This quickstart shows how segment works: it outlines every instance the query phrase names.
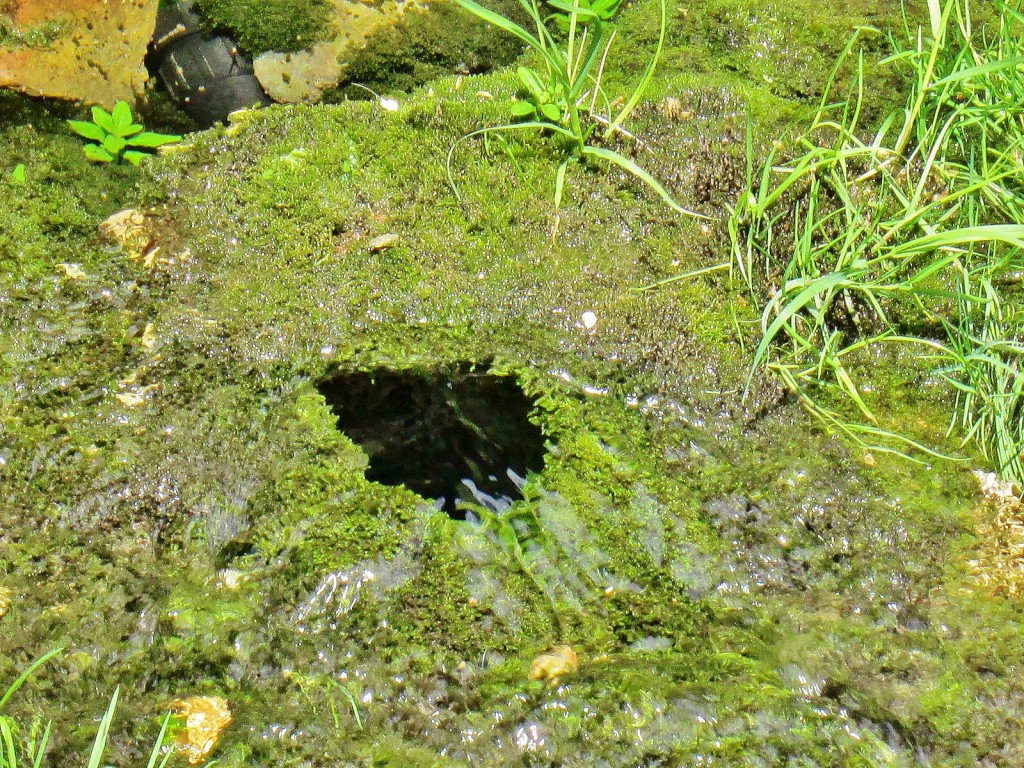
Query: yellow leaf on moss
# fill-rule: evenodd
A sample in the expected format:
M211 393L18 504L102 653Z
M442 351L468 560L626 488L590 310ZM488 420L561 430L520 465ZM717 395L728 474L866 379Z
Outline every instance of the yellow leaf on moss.
M185 718L185 725L176 738L177 745L186 756L190 764L195 765L203 761L215 746L222 732L233 719L227 701L221 697L201 696L193 696L172 702L171 707L178 716Z

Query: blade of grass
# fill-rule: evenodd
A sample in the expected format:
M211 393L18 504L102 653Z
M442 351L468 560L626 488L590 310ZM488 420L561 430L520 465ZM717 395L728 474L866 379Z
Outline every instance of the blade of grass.
M119 694L119 685L115 690L105 714L101 720L87 764L87 768L101 768L102 758L109 736L110 729L113 719Z
M43 655L29 666L8 688L3 697L0 697L0 710L14 694L39 667L63 651L63 648L55 648Z

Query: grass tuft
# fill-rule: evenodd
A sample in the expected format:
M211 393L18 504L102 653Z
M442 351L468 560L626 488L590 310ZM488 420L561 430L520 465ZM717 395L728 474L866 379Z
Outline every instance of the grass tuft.
M915 371L931 371L956 394L950 429L974 443L1004 477L1024 484L1021 367L1024 327L1012 297L1024 272L1024 144L1024 15L1004 2L997 2L992 23L978 29L972 21L970 0L930 1L927 27L913 28L884 63L909 70L911 83L904 107L867 129L861 121L867 84L863 57L855 52L859 37L875 30L860 30L850 42L836 71L852 59L854 74L846 97L831 102L835 75L810 124L786 158L775 148L758 168L748 139L748 187L730 212L731 278L742 285L761 309L760 334L747 384L762 370L775 375L825 427L864 446L916 456L943 454L897 430L883 428L862 380L854 371L870 367L884 349L895 346Z

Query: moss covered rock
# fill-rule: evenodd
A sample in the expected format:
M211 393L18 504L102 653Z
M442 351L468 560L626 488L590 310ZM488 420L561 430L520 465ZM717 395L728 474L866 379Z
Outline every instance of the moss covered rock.
M514 73L436 80L388 112L371 103L268 109L200 134L152 163L131 195L160 249L147 267L99 239L93 228L130 195L117 170L84 167L52 123L15 119L1 127L28 168L0 245L14 268L4 274L0 492L10 501L0 540L0 585L13 596L0 622L0 673L4 680L55 644L69 649L4 709L20 718L54 713L59 757L87 747L91 723L118 682L130 720L112 739L111 761L125 764L142 754L170 700L197 693L227 697L236 718L215 755L228 764L431 765L556 765L725 764L910 765L919 755L963 765L1015 755L1024 658L1013 640L1021 614L971 580L973 479L955 468L864 455L821 433L768 382L756 381L744 402L753 314L713 271L651 291L644 287L727 259L721 223L677 216L633 177L602 165L570 164L562 209L552 209L558 141L526 132L459 143L445 168L453 143L472 130L503 122L517 85ZM530 417L548 442L544 465L524 479L521 500L456 521L406 488L368 482L366 453L340 431L317 385L341 371L441 371L455 363L513 377L535 405ZM645 146L620 138L613 145L650 169L680 201L715 217L743 180L743 124L779 125L806 105L751 72L707 77L667 70L632 126ZM894 416L940 431L926 390L893 392ZM530 678L533 659L559 645L572 645L579 665L555 681ZM637 3L621 22L643 26L651 9ZM607 81L625 84L632 58ZM60 265L71 261L86 275L72 279Z
M211 27L226 29L246 52L254 55L266 51L292 52L308 48L314 43L327 38L331 33L332 4L328 0L197 0L195 5L205 16Z

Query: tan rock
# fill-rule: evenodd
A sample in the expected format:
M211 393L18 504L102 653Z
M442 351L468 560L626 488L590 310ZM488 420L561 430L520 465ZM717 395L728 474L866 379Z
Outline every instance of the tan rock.
M141 94L148 77L144 64L146 49L155 28L158 0L7 0L4 11L17 29L27 29L40 24L60 22L61 35L45 48L23 47L11 50L0 48L0 87L16 89L32 95L79 100L104 106L109 109L119 100L133 101Z
M108 240L122 247L128 254L130 258L137 259L142 257L153 245L153 237L148 227L145 214L135 209L125 209L111 215L99 225L98 230L101 235Z
M276 101L284 103L311 103L318 100L323 90L337 84L347 63L372 34L380 28L397 22L406 9L418 5L414 0L396 2L392 0L377 0L373 2L360 2L356 0L331 0L334 7L332 22L338 32L334 39L319 43L309 50L290 54L267 52L257 57L253 63L255 75L268 95Z
M9 609L13 601L13 593L7 588L0 586L0 618L3 618Z

